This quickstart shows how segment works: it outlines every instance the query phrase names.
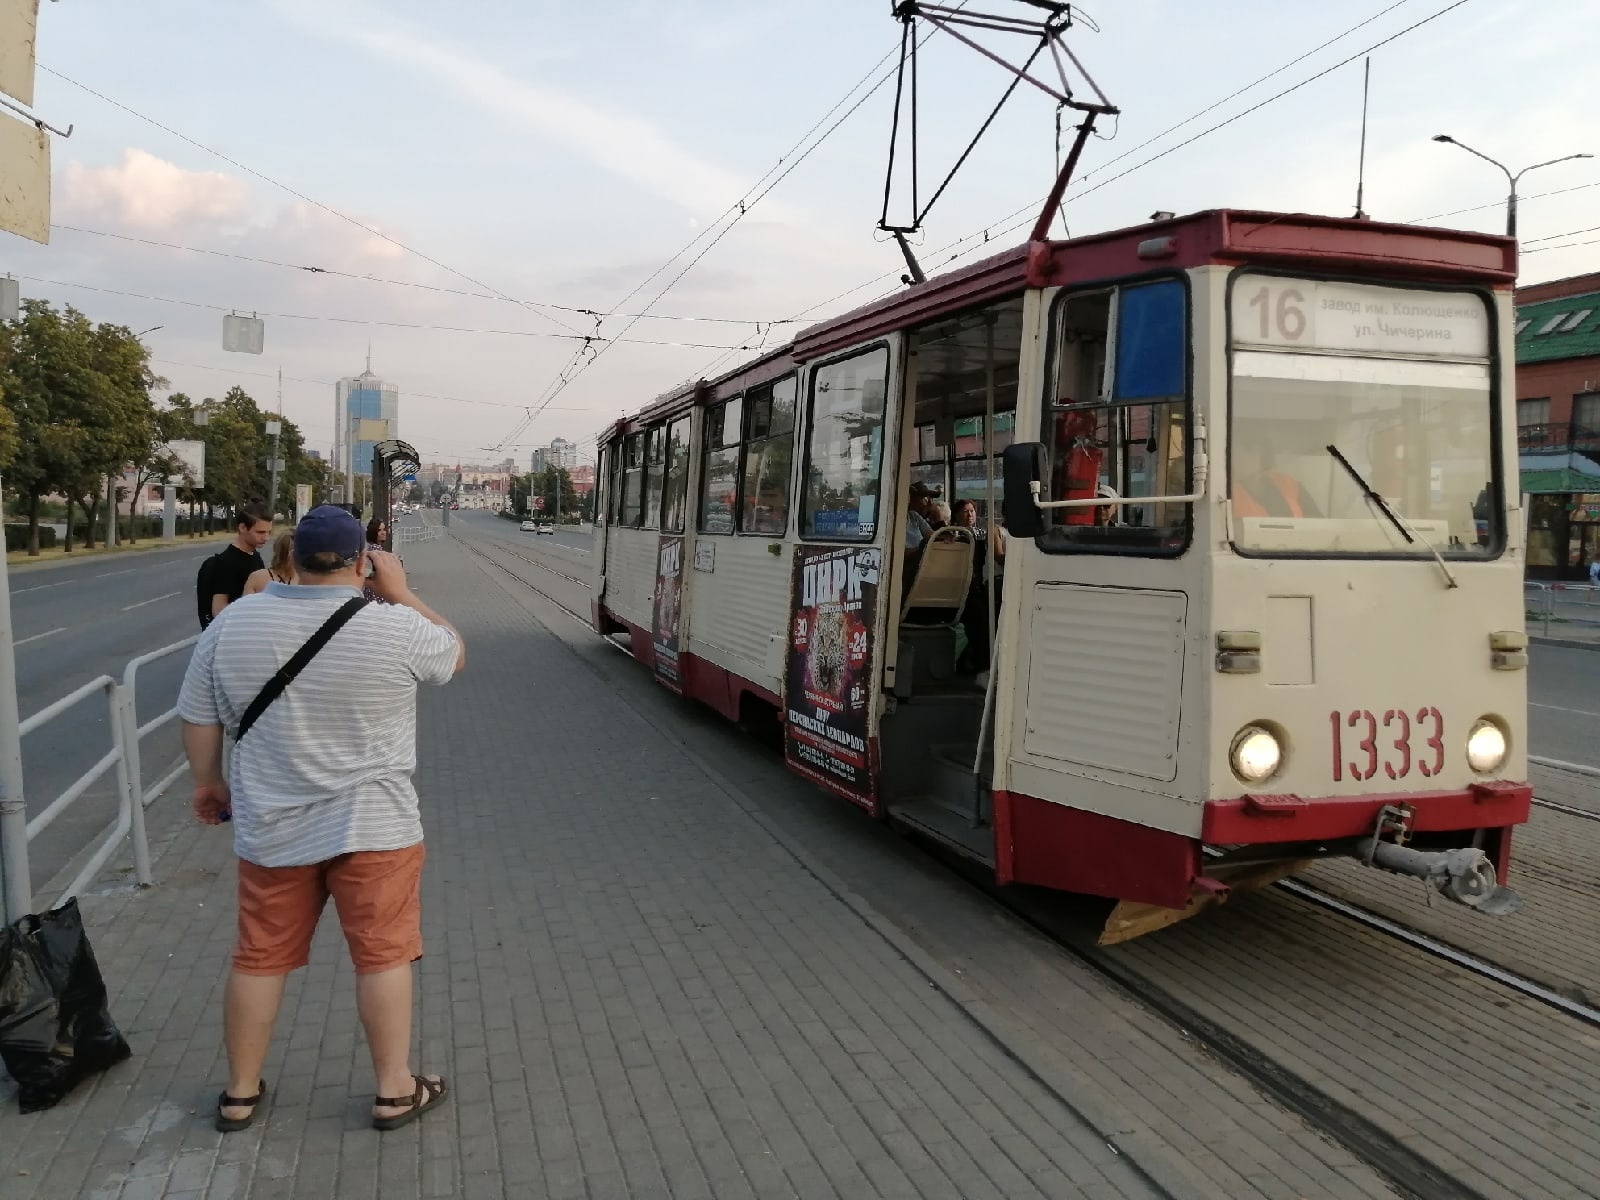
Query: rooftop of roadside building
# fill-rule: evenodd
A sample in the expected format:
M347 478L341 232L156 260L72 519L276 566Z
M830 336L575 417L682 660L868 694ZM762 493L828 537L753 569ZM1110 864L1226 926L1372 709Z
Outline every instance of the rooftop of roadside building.
M1600 272L1518 288L1515 333L1516 355L1518 365L1600 355Z

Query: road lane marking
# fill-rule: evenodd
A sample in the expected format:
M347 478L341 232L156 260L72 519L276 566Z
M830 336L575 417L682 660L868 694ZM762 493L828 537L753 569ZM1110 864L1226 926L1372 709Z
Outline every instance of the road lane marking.
M125 606L120 610L125 612L134 609L163 600L169 599L183 594L177 590L148 600Z
M67 627L60 627L14 642L14 646L21 646L53 635L67 630Z
M122 570L104 573L94 576L94 578L101 579L125 574L134 573L135 569L131 568Z
M77 581L71 580L66 580L55 583L40 585L18 589L12 589L12 594L15 595L33 591L40 590L62 586Z
M1556 705L1533 702L1529 701L1528 707L1548 709L1592 717L1600 717L1600 712L1579 709Z

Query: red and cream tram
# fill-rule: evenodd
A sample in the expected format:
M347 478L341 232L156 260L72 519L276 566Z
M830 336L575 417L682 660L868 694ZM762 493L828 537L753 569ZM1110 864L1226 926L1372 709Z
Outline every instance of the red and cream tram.
M807 330L786 348L661 399L603 434L593 619L601 633L627 633L634 653L668 687L736 719L766 705L783 721L787 765L818 784L992 866L998 879L1123 900L1118 937L1159 925L1323 855L1341 855L1430 879L1447 896L1490 913L1516 905L1505 884L1513 827L1528 818L1522 532L1517 506L1510 314L1516 248L1508 238L1311 216L1216 210L1095 236L1020 247Z

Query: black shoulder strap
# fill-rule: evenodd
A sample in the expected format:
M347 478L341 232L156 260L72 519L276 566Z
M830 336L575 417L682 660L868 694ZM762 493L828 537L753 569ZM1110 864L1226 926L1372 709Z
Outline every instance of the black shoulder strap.
M323 648L340 628L368 603L364 595L349 600L332 614L278 672L271 677L248 706L239 723L235 736L236 741L240 740L272 703L281 695L288 685Z

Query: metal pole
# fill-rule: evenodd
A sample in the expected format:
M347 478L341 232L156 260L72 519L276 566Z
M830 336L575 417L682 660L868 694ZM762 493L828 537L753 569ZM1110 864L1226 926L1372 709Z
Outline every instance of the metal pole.
M176 485L165 485L163 489L163 540L170 541L176 541Z
M270 473L269 514L275 520L277 511L279 468L280 470L279 449L281 429L282 391L281 365L278 370L277 418L269 423L272 434L272 444Z
M269 499L269 510L274 520L276 519L280 462L278 455L279 445L279 435L275 433L272 439L272 454L270 472ZM280 425L278 422L273 422L274 426Z
M108 474L107 491L107 510L104 543L107 549L117 546L117 518L115 488L115 476Z
M1508 197L1506 235L1515 238L1517 230L1517 196L1515 178L1513 178L1511 189Z
M23 786L20 725L15 676L15 664L9 586L4 556L0 554L0 877L3 881L5 918L8 924L20 920L31 911L32 901L28 850L26 805Z

